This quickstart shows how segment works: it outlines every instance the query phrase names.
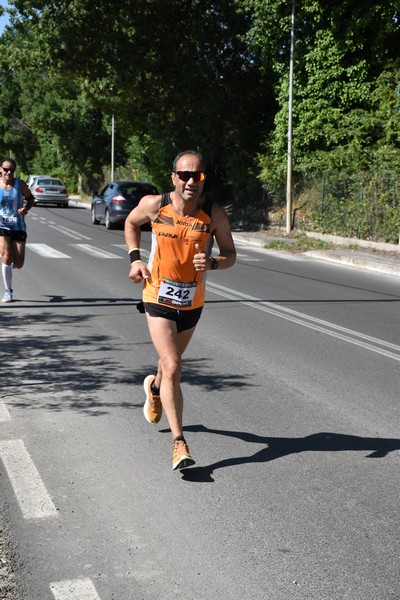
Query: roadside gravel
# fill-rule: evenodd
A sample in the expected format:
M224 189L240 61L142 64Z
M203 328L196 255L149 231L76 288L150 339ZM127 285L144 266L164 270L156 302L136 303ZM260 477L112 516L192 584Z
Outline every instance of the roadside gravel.
M21 600L20 592L13 567L15 561L9 534L3 516L0 515L0 598L3 600Z

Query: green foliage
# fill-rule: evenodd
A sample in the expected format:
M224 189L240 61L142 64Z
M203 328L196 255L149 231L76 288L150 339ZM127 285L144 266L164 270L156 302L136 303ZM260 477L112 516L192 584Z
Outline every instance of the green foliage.
M287 242L280 240L275 240L271 242L268 242L270 243L264 245L264 248L267 249L288 250L289 250L290 246L291 245Z
M296 239L295 245L299 248L303 250L317 250L329 248L330 244L322 240L314 239L306 237L301 237L303 238Z
M223 195L242 187L255 167L255 154L259 150L263 129L260 124L269 120L268 108L272 101L272 91L267 77L260 72L257 53L244 39L248 26L248 17L237 9L235 1L206 2L167 0L142 0L121 2L77 0L66 3L60 0L42 1L27 0L23 2L13 0L17 11L13 19L16 35L9 48L9 60L20 73L43 77L50 82L60 77L71 82L78 89L77 96L84 95L92 107L107 115L114 113L127 136L124 148L126 160L131 147L128 136L135 136L148 149L142 155L148 173L157 184L166 179L170 162L175 154L185 148L199 148L209 161L208 179L214 190ZM250 187L252 192L261 194L261 187L257 180ZM55 113L53 121L63 118L65 106ZM196 27L188 27L188 23L196 23Z
M312 250L328 249L331 245L325 241L309 238L305 236L298 236L293 240L287 242L284 240L275 240L265 245L264 244L264 248L269 249L285 250L292 253L297 253Z
M396 89L399 79L399 70L396 64L400 39L398 4L391 0L383 2L345 0L335 5L315 0L296 2L293 122L293 154L295 174L332 168L359 169L370 163L370 148L384 143L394 149L396 139L398 150L399 116L396 110ZM254 25L248 36L261 48L266 63L272 62L277 77L275 85L279 106L275 116L275 125L266 139L264 156L258 157L262 167L260 177L267 190L283 181L286 169L288 114L289 41L290 37L291 3L282 1L254 0L245 3L249 10L254 9ZM400 159L397 155L397 168Z
M284 206L286 189L289 58L292 3L285 0L122 0L116 3L109 0L10 0L11 24L0 38L0 147L3 153L11 152L25 172L41 170L61 175L72 189L94 190L109 178L111 153L111 115L115 115L115 174L151 181L161 189L170 189L171 162L176 153L187 148L199 149L207 160L207 187L221 202L231 202L238 211L258 212L262 223L268 207ZM308 182L322 172L335 171L369 181L400 170L400 123L399 98L396 93L400 78L398 50L400 46L399 7L395 0L343 0L337 3L320 0L296 1L295 32L293 127L293 194L296 200L316 191ZM359 207L357 193L343 196L343 207L335 190L331 190L335 212L315 210L317 227L340 229L345 220L347 229L359 235L376 235L391 239L397 226L397 208L390 203L390 185L375 193L363 183L363 211Z

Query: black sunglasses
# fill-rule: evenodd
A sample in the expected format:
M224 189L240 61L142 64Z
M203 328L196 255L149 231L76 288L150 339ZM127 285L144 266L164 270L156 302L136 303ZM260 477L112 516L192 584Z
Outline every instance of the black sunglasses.
M204 181L205 177L205 173L202 171L177 171L175 172L182 181L187 182L191 179L195 182L199 182Z
M0 167L4 170L2 171L9 172L14 172L15 170L14 168L10 168Z

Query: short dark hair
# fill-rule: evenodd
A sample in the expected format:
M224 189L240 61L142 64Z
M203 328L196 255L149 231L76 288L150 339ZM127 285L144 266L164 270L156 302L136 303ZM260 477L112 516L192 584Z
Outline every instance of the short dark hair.
M189 155L197 157L202 163L205 168L205 166L204 159L201 153L197 151L191 150L186 150L188 151L181 152L176 156L173 162L173 167L172 169L174 174L176 172L177 164L177 163L181 157Z
M2 167L4 162L8 162L11 163L15 171L17 165L15 160L11 158L4 157L1 161L1 167Z

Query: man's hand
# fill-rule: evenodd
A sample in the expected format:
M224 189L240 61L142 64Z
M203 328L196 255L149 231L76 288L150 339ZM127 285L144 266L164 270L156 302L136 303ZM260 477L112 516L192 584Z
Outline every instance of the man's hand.
M196 271L205 271L209 269L210 267L210 259L203 249L202 249L200 245L196 243L195 246L197 252L194 256L193 261L194 266Z
M131 278L134 283L137 284L141 283L145 279L150 279L150 273L144 264L140 261L137 262L133 263L132 262L130 271L128 277Z

